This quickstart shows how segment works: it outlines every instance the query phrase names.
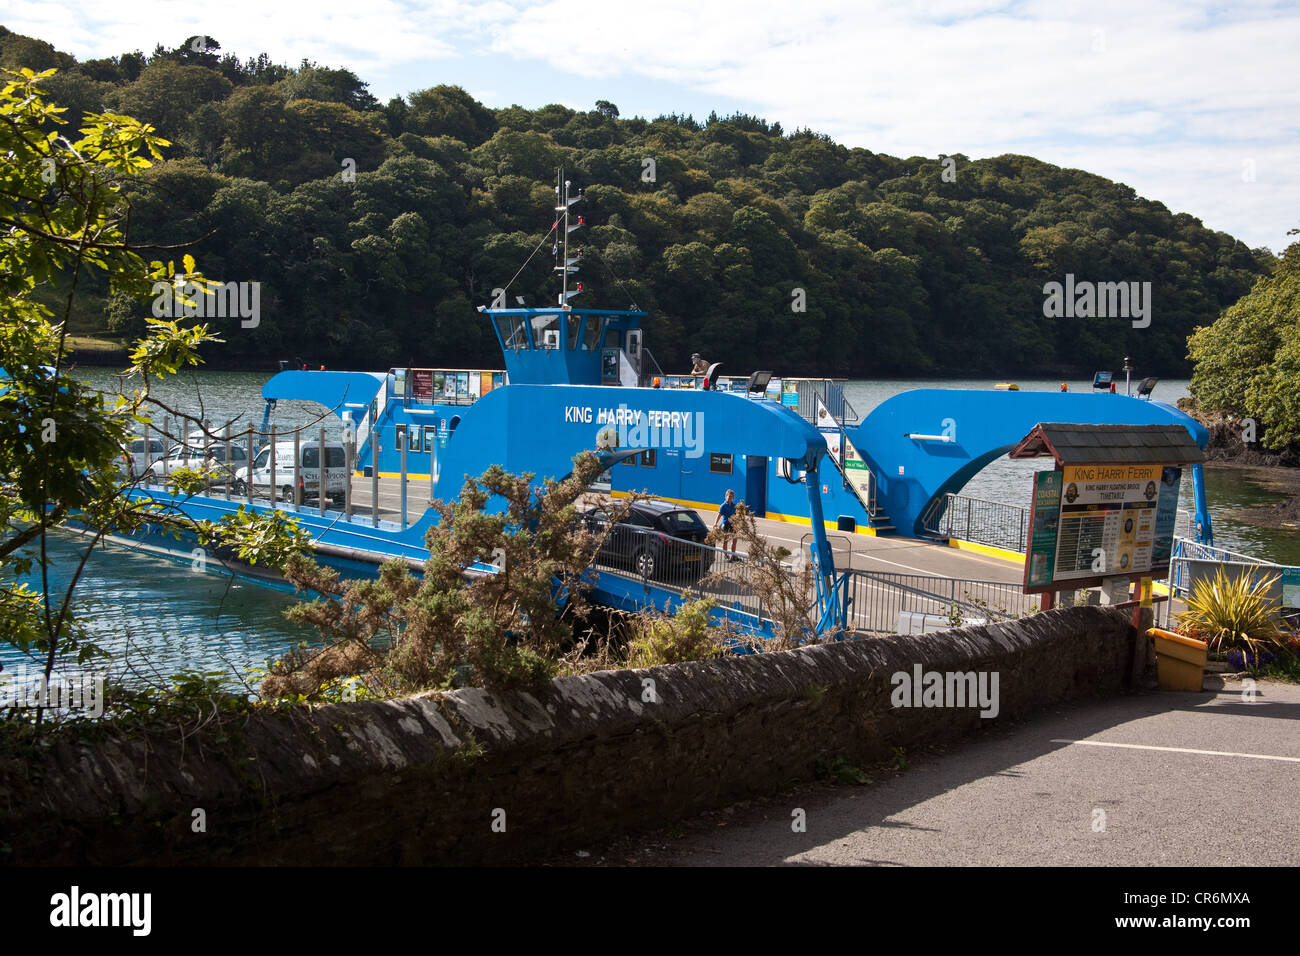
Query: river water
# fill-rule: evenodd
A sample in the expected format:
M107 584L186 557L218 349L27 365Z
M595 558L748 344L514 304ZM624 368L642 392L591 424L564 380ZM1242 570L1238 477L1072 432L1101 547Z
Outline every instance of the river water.
M283 611L297 600L291 593L230 575L210 562L203 572L189 564L109 545L99 548L88 562L79 590L79 605L94 640L113 655L112 671L134 681L158 680L183 668L224 673L231 688L238 687L237 674L246 674L314 634L285 621ZM232 421L234 430L261 423L263 403L259 392L269 373L193 370L153 386L154 393L169 405L219 424ZM1228 471L1208 470L1207 483L1218 544L1284 563L1300 563L1300 544L1289 534L1257 528L1232 520L1231 510L1276 501L1280 498ZM1050 459L1017 462L1002 457L975 476L962 493L994 501L1028 505L1034 471L1051 466ZM848 382L844 390L852 406L862 416L891 396L914 387L990 388L989 380L878 380ZM51 542L53 583L64 585L85 546L79 537L60 535ZM278 425L303 425L316 420L321 409L312 404L281 402L274 417ZM116 391L119 382L108 370L86 369L76 373L100 389ZM1161 381L1154 397L1171 404L1187 394L1185 381ZM1021 390L1058 390L1059 380L1018 380ZM0 660L10 672L22 664L20 654L0 645ZM1190 480L1183 481L1184 508L1191 510ZM1090 391L1091 381L1068 382L1071 390ZM336 438L340 428L331 415L326 432Z

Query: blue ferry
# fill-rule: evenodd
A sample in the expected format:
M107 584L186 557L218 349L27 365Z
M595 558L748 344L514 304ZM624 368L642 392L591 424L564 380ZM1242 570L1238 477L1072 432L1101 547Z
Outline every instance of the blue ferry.
M292 400L316 403L339 420L347 450L348 489L369 482L377 501L380 480L397 479L402 498L398 521L381 520L378 508L304 508L298 503L197 495L174 503L192 517L215 519L239 506L292 508L322 555L366 563L403 555L415 566L427 557L423 539L436 511L408 520L408 494L451 501L466 479L494 465L541 480L566 476L576 453L594 449L609 457L603 488L616 497L639 491L690 507L715 508L731 488L754 515L809 526L820 591L834 588L834 567L826 532L924 537L924 515L1042 422L1101 424L1180 424L1204 448L1209 432L1171 405L1125 395L987 390L920 389L898 394L861 418L845 398L840 380L780 377L775 371L755 370L744 376L720 375L718 365L667 376L643 341L644 311L584 308L573 300L581 294L579 250L570 251L570 237L585 224L569 212L582 198L560 174L551 235L560 290L553 307L506 308L503 295L479 311L498 339L504 364L500 369L391 368L382 372L285 369L266 382L262 436L269 434L277 402ZM1212 533L1200 465L1193 466L1197 538L1210 543Z
M455 498L466 475L479 475L490 463L547 477L563 474L574 452L595 447L640 450L609 470L604 486L614 497L638 490L689 507L716 508L730 488L756 516L857 534L925 536L923 517L993 460L1007 453L1040 422L1184 426L1201 448L1209 441L1207 429L1172 405L1124 394L1001 390L917 389L892 397L861 419L844 396L841 379L787 378L763 369L743 376L718 375L719 366L697 366L690 374L666 375L643 340L643 311L586 309L573 303L583 288L568 285L581 263L581 253L570 254L569 236L583 227L568 212L580 199L560 177L552 236L561 291L553 308L517 308L480 306L502 350L502 369L393 368L385 372L284 371L263 388L268 420L277 400L314 401L342 418L356 445L356 477L378 476L428 482L435 498ZM822 514L813 516L798 456L781 454L777 430L748 434L736 422L738 403L752 404L761 430L770 421L803 422L819 437L827 459L818 476ZM1200 465L1193 467L1198 539L1213 543Z

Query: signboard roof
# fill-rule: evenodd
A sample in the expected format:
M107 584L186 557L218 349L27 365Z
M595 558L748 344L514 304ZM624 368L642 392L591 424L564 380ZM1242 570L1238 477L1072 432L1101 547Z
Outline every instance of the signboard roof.
M1115 463L1132 464L1186 464L1204 462L1204 454L1182 425L1087 425L1063 423L1039 423L1008 455L1012 458L1054 457L1058 465Z

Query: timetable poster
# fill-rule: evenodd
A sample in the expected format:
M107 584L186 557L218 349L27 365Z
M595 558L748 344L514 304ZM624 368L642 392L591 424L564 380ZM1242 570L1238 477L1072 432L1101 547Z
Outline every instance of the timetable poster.
M1061 507L1057 536L1054 575L1056 581L1064 581L1151 572L1157 513L1164 469L1162 465L1107 465L1068 465L1063 468Z

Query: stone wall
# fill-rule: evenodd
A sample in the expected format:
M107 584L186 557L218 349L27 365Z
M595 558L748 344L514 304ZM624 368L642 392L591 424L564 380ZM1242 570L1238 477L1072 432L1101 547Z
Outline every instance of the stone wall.
M702 810L811 779L818 763L840 757L862 766L890 755L892 748L948 743L990 724L1018 720L1069 699L1120 694L1128 685L1138 645L1126 611L1081 606L1055 610L1022 620L921 636L868 639L780 653L558 679L545 699L524 694L502 699L476 689L384 702L373 701L254 715L220 728L109 735L92 743L64 736L38 760L0 758L0 843L9 843L12 864L117 864L129 863L402 864L502 862L665 824ZM891 674L912 671L917 662L927 671L985 671L999 674L998 717L981 719L977 707L893 707ZM199 809L207 832L195 832Z

